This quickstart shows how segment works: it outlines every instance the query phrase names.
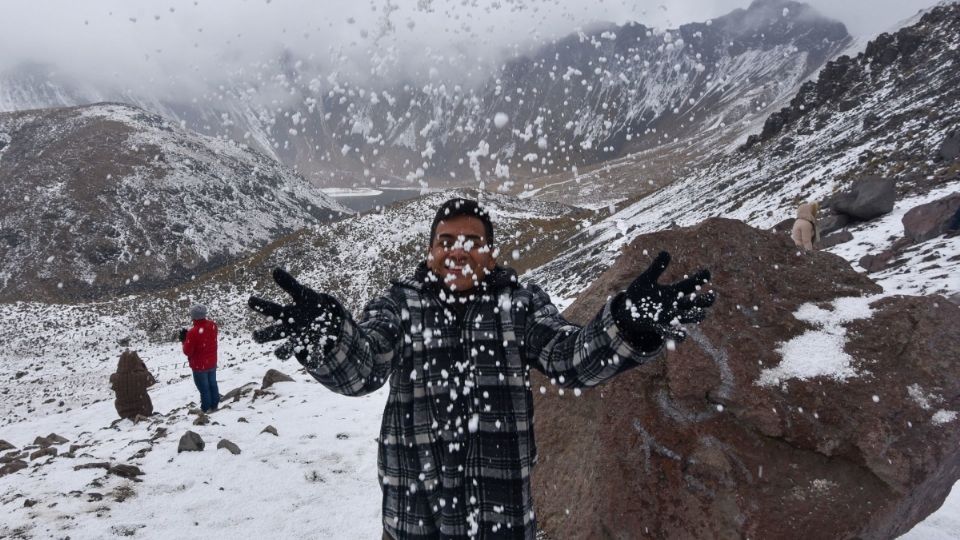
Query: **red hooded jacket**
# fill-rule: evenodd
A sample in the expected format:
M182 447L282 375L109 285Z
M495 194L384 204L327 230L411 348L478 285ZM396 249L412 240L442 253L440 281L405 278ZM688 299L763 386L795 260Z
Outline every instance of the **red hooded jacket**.
M193 321L193 327L189 330L185 339L182 344L183 352L187 357L191 369L195 371L203 371L215 368L217 364L217 352L218 330L216 323L208 319L198 319Z

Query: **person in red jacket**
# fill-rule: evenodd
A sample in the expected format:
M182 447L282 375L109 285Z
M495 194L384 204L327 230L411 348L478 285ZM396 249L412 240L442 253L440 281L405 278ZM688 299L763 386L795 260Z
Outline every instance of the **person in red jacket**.
M214 321L207 319L207 307L198 304L190 307L190 315L193 321L193 326L190 330L181 329L181 336L183 353L187 356L189 364L193 372L194 381L200 393L201 399L201 409L204 413L217 410L220 398L216 377L218 330L218 326Z

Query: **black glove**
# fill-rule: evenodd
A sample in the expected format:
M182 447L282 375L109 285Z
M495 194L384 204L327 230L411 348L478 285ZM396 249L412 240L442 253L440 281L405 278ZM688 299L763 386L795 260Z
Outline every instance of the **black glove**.
M181 343L184 342L187 336L188 330L184 328L181 328L178 333L178 338Z
M284 360L295 354L299 362L305 362L311 349L316 346L323 346L323 354L327 354L334 347L334 339L339 335L344 315L343 309L337 301L327 294L319 293L300 284L292 275L280 268L275 268L272 273L275 282L293 298L293 304L281 305L252 295L248 301L248 307L278 322L274 325L254 331L253 338L258 344L283 339L288 340L275 350L275 355Z
M666 338L680 343L687 335L681 324L701 322L706 316L707 310L717 299L713 293L698 294L698 288L710 281L710 271L701 269L694 276L670 285L659 285L657 281L670 263L671 258L668 252L660 252L649 268L633 281L626 291L613 300L612 313L619 327L624 331L625 339L645 352L658 350Z

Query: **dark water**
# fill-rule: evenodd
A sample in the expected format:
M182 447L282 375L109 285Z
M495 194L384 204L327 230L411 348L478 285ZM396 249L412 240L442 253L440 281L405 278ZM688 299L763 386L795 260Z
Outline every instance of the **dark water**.
M352 210L359 212L364 212L388 205L395 202L414 198L420 196L421 193L419 189L386 189L379 195L371 196L339 197L335 198L336 201Z

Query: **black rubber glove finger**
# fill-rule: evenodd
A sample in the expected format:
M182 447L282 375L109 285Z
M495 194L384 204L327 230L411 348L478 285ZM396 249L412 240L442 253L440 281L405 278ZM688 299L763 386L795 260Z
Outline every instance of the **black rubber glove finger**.
M696 293L698 285L699 287L709 282L711 277L710 271L706 269L702 269L696 273L691 277L678 282L672 285L673 289L681 293L687 294Z
M272 318L276 320L280 320L283 313L283 307L279 304L252 295L248 300L248 307L253 310L264 315Z
M671 340L677 344L682 343L686 339L687 335L686 331L682 327L678 326L672 326L664 330L664 339Z
M265 343L289 337L289 332L285 325L281 324L276 324L268 327L256 330L253 333L253 338L256 343Z
M661 251L646 270L636 279L632 283L628 292L637 292L655 284L670 263L670 254L665 251Z
M275 356L282 360L286 360L295 354L295 346L293 342L288 340L274 350Z
M716 302L717 296L715 292L711 291L705 293L699 294L694 298L693 303L694 307L703 308L709 308Z
M677 319L681 324L694 324L702 322L707 317L707 311L703 308L695 307L678 314Z
M272 274L275 282L291 296L298 304L302 302L305 296L305 290L309 290L298 282L292 275L281 268L278 267L273 269Z
M683 295L676 303L677 311L685 311L694 308L707 308L713 305L716 299L716 295L712 292L702 293L704 294Z

